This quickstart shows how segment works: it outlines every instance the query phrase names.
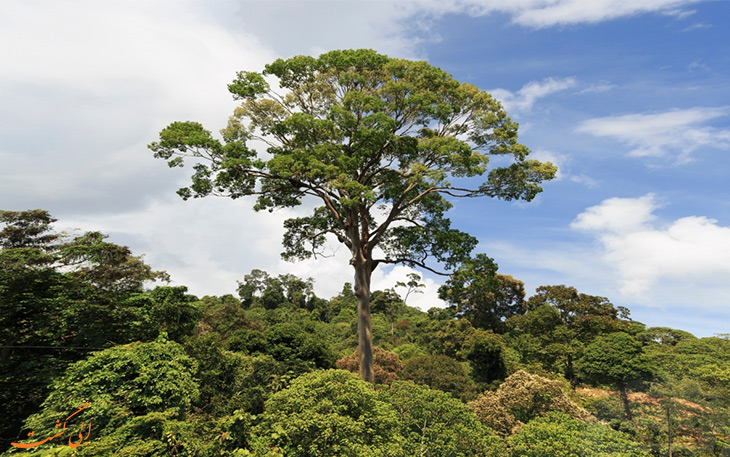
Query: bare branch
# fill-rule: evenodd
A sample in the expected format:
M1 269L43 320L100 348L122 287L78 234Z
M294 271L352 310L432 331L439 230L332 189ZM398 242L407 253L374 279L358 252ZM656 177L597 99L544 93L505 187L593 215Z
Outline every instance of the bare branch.
M435 274L443 276L450 276L451 274L446 272L442 272L434 269L426 265L423 262L412 259L402 258L398 258L396 259L378 259L374 261L378 263L393 264L404 263L414 265L429 271Z

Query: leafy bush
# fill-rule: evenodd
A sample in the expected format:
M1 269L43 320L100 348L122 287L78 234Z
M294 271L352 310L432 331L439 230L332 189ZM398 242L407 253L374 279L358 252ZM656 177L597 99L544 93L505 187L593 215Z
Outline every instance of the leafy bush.
M551 412L545 416L538 418L523 426L517 433L510 437L507 441L513 457L651 457L650 453L644 449L642 445L631 440L629 436L614 430L607 426L598 424L591 424L574 419L565 413Z
M399 451L402 439L397 433L399 422L393 407L379 398L372 386L358 379L357 375L341 370L327 370L308 373L292 381L290 387L275 394L266 402L266 409L252 434L252 450L263 455L285 455L289 457L338 457L342 456L369 457L402 455Z
M405 362L403 371L401 377L405 380L411 380L419 384L424 384L436 389L451 393L453 396L461 398L473 398L474 392L474 385L464 365L456 360L445 355L427 355L425 356L413 357Z
M56 419L67 417L86 402L91 404L77 417L81 422L94 424L94 439L85 444L89 447L103 446L105 436L111 436L119 433L132 434L149 431L152 423L162 421L172 427L178 421L183 419L199 395L199 386L194 377L197 363L186 355L181 345L164 339L164 333L156 341L148 343L133 343L104 350L70 366L63 377L55 382L39 413L27 418L26 427L35 432L36 436L50 436L56 433L54 426ZM98 455L91 448L86 455Z
M405 439L403 450L405 456L440 457L475 456L503 456L505 451L502 441L493 431L482 425L464 403L443 392L407 381L396 381L389 387L380 392L380 398L394 406L399 418L399 432Z

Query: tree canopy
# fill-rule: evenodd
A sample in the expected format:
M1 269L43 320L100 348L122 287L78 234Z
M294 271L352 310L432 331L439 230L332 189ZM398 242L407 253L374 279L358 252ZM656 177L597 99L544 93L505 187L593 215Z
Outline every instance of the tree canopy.
M241 102L218 140L198 122L175 122L160 132L160 140L150 145L156 157L168 160L169 166L182 166L184 158L196 159L191 185L177 191L183 199L215 195L233 197L256 196L255 210L270 210L301 205L306 197L318 202L309 215L285 220L284 259L293 260L322 256L329 236L348 247L355 272L355 292L358 299L362 377L372 382L372 343L369 306L371 273L378 265L400 263L432 270L456 268L476 246L477 239L452 227L445 213L452 205L450 198L483 196L531 201L542 189L540 183L553 177L557 169L551 164L528 159L529 149L517 141L517 123L511 120L496 99L471 84L459 82L442 70L424 62L390 58L370 50L331 51L318 57L299 56L266 65L263 73L242 71L227 88ZM267 145L266 153L258 153L251 146L254 141ZM470 179L487 174L485 180ZM490 156L501 157L490 164Z
M92 232L77 237L52 231L53 218L45 211L0 212L0 319L4 323L0 343L0 396L4 420L0 432L8 456L27 452L9 443L39 444L33 455L125 456L356 455L567 455L725 455L730 441L729 375L730 338L699 338L675 328L650 328L626 318L628 312L603 298L586 295L569 286L542 286L527 303L527 313L507 318L509 332L501 334L478 328L454 307L425 311L405 305L392 290L372 291L374 341L383 348L375 351L375 390L351 373L326 369L339 357L338 367L358 371L356 296L350 284L329 301L313 294L313 280L254 270L239 283L240 300L232 295L193 297L184 286L147 288L146 281L161 276L127 251ZM78 448L70 448L69 437L37 443L58 433L53 422L89 402L66 429L75 443L81 421L87 434ZM489 284L488 274L474 280L464 274L464 304L483 304L480 284ZM575 361L575 377L566 368Z
M524 288L524 283L509 276L497 273L497 266L492 259L483 254L477 254L474 258L466 259L439 290L439 296L446 301L454 306L458 314L467 318L474 326L500 332L506 331L506 320L513 316L521 314L525 311L524 302L525 293Z

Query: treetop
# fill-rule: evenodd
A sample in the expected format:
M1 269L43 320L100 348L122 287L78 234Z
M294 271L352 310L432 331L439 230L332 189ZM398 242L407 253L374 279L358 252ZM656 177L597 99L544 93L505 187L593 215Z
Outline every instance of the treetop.
M553 178L557 169L551 164L528 159L529 149L517 141L517 125L491 95L470 84L459 82L446 72L425 62L390 58L370 49L331 51L318 57L304 56L275 60L261 72L241 71L227 88L241 103L222 132L221 141L196 122L174 122L160 133L160 141L150 145L156 157L168 160L169 166L182 166L184 157L196 160L191 186L178 190L183 199L217 195L233 197L256 196L255 210L293 207L312 197L321 204L309 216L288 220L284 258L304 258L319 254L327 234L335 237L352 251L362 249L364 258L370 258L376 244L387 253L380 261L423 266L425 256L454 267L476 245L474 239L451 228L442 214L451 207L450 198L487 196L509 200L516 199L531 200L542 190L540 182ZM504 156L510 164L490 167L490 156ZM266 145L266 153L253 151L253 142ZM474 178L487 174L480 183Z

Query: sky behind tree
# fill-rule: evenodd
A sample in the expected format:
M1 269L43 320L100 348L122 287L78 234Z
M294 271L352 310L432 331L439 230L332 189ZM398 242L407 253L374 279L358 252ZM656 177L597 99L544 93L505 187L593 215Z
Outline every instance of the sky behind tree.
M46 208L59 219L59 228L105 231L115 243L128 245L156 269L164 269L197 295L234 293L237 281L254 268L315 278L317 292L328 298L351 279L347 253L333 245L333 258L295 263L280 261L282 221L299 210L254 213L251 200L206 199L184 202L173 193L188 181L189 169L170 170L145 147L172 120L197 120L213 131L223 127L235 104L225 87L240 69L259 71L273 59L301 54L317 55L332 49L371 48L391 56L424 60L495 95L521 127L521 142L533 150L533 157L559 165L559 175L533 203L475 199L457 202L450 214L454 226L480 239L478 250L494 258L502 272L525 281L529 294L539 285L567 284L631 309L633 318L652 326L670 326L705 336L727 331L730 314L730 159L730 61L729 3L721 1L656 0L645 2L609 0L355 1L36 1L6 0L0 4L0 171L1 209ZM409 303L424 308L443 305L435 295L444 278L426 275L427 293L409 298ZM375 270L373 289L391 287L411 270L404 267Z

